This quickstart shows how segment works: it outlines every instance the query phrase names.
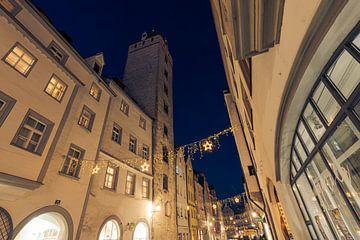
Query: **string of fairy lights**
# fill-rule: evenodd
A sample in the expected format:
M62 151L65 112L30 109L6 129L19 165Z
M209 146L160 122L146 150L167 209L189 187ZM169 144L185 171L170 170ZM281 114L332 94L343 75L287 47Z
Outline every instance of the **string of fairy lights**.
M220 142L220 136L227 136L235 131L236 127L230 127L202 139L185 145L179 146L176 150L172 151L171 150L166 153L161 153L153 154L154 161L163 161L165 157L169 159L173 159L173 158L181 153L183 158L186 155L189 159L194 160L194 156L198 154L200 159L202 159L205 153L209 153L215 151L221 147ZM86 168L90 170L92 174L97 174L103 168L107 168L110 164L114 167L127 168L122 164L118 164L116 160L131 166L140 166L140 171L146 173L150 171L149 159L142 156L135 156L137 157L123 158L122 159L108 158L105 159L101 158L96 160L92 159L82 159L81 164L82 168Z

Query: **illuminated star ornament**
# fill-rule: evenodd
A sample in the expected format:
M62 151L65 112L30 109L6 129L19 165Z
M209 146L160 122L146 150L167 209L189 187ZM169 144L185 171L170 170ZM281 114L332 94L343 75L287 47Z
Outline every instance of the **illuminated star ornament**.
M203 145L204 150L207 151L212 151L213 147L213 143L211 141L207 140Z
M150 165L148 163L144 162L141 166L141 170L142 172L149 171L149 169Z
M92 174L97 174L99 171L100 169L97 164L92 170Z

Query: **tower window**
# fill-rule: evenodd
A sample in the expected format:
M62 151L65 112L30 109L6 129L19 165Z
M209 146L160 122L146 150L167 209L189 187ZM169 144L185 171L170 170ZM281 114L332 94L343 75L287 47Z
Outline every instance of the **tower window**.
M166 95L167 97L168 95L168 88L164 82L164 91Z
M168 129L166 125L164 124L163 132L164 136L168 137Z
M168 106L165 102L164 100L164 107L163 105L164 111L168 116L169 111L169 107Z
M167 70L164 70L164 75L166 78L167 80L168 78L168 74Z
M163 161L167 163L169 162L168 155L168 150L166 146L163 146Z

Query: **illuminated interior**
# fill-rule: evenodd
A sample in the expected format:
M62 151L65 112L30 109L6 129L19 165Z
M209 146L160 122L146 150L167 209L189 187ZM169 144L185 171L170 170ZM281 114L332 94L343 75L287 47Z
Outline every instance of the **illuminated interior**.
M147 224L142 222L139 222L136 227L134 232L134 236L133 240L149 240L149 229Z

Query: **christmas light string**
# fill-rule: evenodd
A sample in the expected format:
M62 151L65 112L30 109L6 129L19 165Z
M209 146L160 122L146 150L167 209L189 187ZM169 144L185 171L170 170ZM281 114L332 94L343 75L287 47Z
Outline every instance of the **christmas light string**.
M167 156L168 159L174 159L178 154L187 155L188 159L194 160L194 156L198 153L200 154L200 159L202 159L204 155L204 152L211 152L215 150L220 148L220 136L228 136L231 132L232 134L237 127L230 127L200 140L184 145L177 147L177 149L173 151L168 151ZM97 174L102 168L106 168L110 165L116 167L126 168L127 167L117 164L116 165L116 160L120 161L128 165L137 169L142 172L150 172L150 167L149 160L142 157L143 156L137 156L139 157L134 157L118 159L114 158L104 159L82 159L80 163L82 167L88 168L93 174ZM163 162L164 158L164 154L159 153L157 154L153 154L154 161L158 161ZM64 158L67 156L63 156Z

